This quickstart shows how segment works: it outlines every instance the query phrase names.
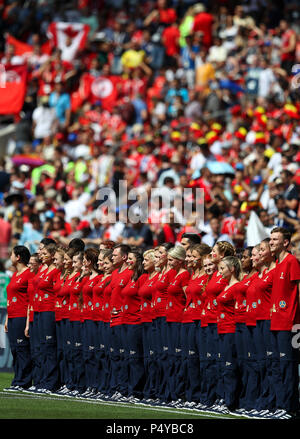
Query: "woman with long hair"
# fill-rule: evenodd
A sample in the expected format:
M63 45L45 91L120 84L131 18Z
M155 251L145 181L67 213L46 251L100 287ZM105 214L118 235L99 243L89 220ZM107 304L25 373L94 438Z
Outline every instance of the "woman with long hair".
M186 252L182 246L177 245L168 251L168 262L170 266L176 273L169 285L167 289L167 310L166 314L168 341L169 374L168 377L169 385L167 391L166 399L171 401L171 404L176 405L182 398L184 396L178 393L180 389L178 380L181 363L181 357L182 347L180 337L183 313L186 302L186 288L190 279L190 273L186 270L185 265Z
M71 348L70 315L69 305L70 299L70 288L72 284L79 275L79 273L73 269L73 262L72 258L77 250L73 248L70 248L64 251L63 266L63 281L61 286L57 293L57 299L60 312L62 327L62 338L64 362L64 369L61 385L57 392L59 394L64 394L73 389L74 390L72 367Z
M54 255L54 264L56 268L59 272L56 281L54 285L55 303L54 309L55 313L56 328L57 350L57 359L59 371L59 380L60 388L62 387L62 383L65 383L66 378L65 374L66 370L65 364L64 345L63 341L65 336L65 321L62 314L61 309L62 309L60 301L59 293L64 283L64 273L65 269L64 264L64 258L65 252L63 248L57 248L57 249Z
M215 270L208 282L205 288L206 301L205 308L205 319L208 325L206 330L207 340L206 346L207 348L206 378L207 384L207 405L211 407L212 410L218 409L219 405L222 406L222 394L220 370L218 346L217 320L218 318L218 305L216 299L217 297L227 284L227 280L222 277L218 270L218 266L222 259L227 256L231 256L235 255L235 249L228 241L218 241L213 247L211 252L212 260L215 265Z
M112 394L113 396L113 390L111 387L111 375L112 371L111 362L111 354L110 350L112 345L111 340L111 336L112 336L110 324L111 316L111 311L110 300L112 292L112 282L113 273L115 269L113 258L113 249L109 249L104 251L103 256L103 260L102 264L104 275L101 280L103 284L103 305L102 309L103 331L104 358L102 363L104 376L103 382L100 389L101 395L98 395L99 398L109 399Z
M41 253L41 258L42 262L47 268L40 274L37 287L39 298L39 317L38 328L40 337L41 355L41 368L42 372L40 384L41 388L37 389L37 393L50 393L57 390L59 385L59 372L57 360L57 343L56 334L55 311L55 292L54 287L60 272L56 267L54 263L54 259L57 248L57 244L50 244L45 246Z
M143 341L143 349L144 365L146 376L146 381L143 390L143 400L152 402L157 397L158 387L158 382L159 370L157 360L157 353L158 349L157 342L157 328L154 322L154 306L153 308L154 296L156 283L159 277L159 273L155 268L155 253L154 249L148 249L143 254L143 266L146 273L145 282L144 280L138 291L141 303L140 302L141 312L141 322Z
M96 379L96 359L95 354L96 342L96 324L94 320L93 303L93 289L99 279L98 260L99 254L99 250L95 248L89 248L84 251L83 263L83 267L85 270L85 281L80 291L79 300L81 311L81 316L83 335L83 352L85 364L85 373L86 391L80 396L85 397L89 397L95 395L97 386Z
M168 347L167 328L166 317L167 295L167 289L169 284L177 272L171 268L168 263L168 251L175 246L171 243L164 243L155 248L155 269L160 273L154 286L153 297L153 308L154 314L153 323L152 323L155 328L156 339L155 343L156 347L156 351L155 355L158 366L158 377L157 402L159 401L166 402L166 394L168 370Z
M41 263L39 259L38 253L35 253L30 256L28 267L33 274L33 276L29 279L28 284L29 306L28 304L27 318L25 332L25 336L30 338L30 347L32 363L32 385L25 391L30 393L35 391L39 382L40 372L39 362L37 357L38 347L38 336L37 331L34 331L34 321L33 300L36 289L37 276Z
M15 268L14 272L7 287L7 313L4 328L8 335L13 361L14 376L10 387L5 391L19 391L31 387L32 380L31 359L29 338L25 336L25 331L27 319L27 315L29 302L28 285L29 280L35 275L28 267L28 263L30 259L30 251L24 246L15 246L12 251L10 259L12 264Z
M235 256L229 256L222 259L219 265L219 271L224 279L226 279L228 283L217 297L218 307L218 323L217 321L221 371L223 392L222 399L224 400L222 413L233 411L237 408L238 398L238 389L237 368L235 338L235 327L236 325L234 309L236 292L239 288L239 284L242 277L242 268L241 261Z
M30 330L30 342L32 347L33 353L32 351L34 366L34 379L33 386L26 390L35 393L38 388L41 388L40 384L41 376L41 349L39 327L39 321L40 315L39 308L40 304L38 290L38 284L41 274L47 269L47 265L42 263L41 256L42 252L46 245L51 244L55 244L55 241L53 239L46 237L41 240L37 251L37 255L39 262L38 270L29 286L32 292L30 311L30 318L32 322Z
M190 408L195 407L200 401L201 384L200 373L200 366L199 339L198 335L201 313L202 293L201 288L204 284L204 280L206 275L202 265L202 258L211 252L211 248L205 244L196 244L190 246L186 252L186 268L192 273L186 291L186 305L184 310L182 322L181 337L186 367L186 388L185 392L186 402L184 406Z
M242 278L239 285L240 287L236 293L235 312L236 325L235 338L237 355L239 382L240 392L239 391L238 411L250 410L254 407L250 407L248 402L250 385L249 384L248 370L250 363L245 364L248 357L247 336L246 314L247 304L246 294L249 287L254 278L257 276L257 270L253 265L252 253L254 247L247 247L242 254L241 261L243 273Z
M63 394L66 396L81 396L86 389L85 374L85 364L83 354L83 341L82 318L81 308L79 296L87 278L87 273L84 269L83 265L84 251L76 251L72 256L73 276L68 287L70 297L69 302L70 340L71 363L72 383L72 389Z
M200 363L200 402L195 407L195 409L203 410L209 406L210 402L208 396L208 390L209 390L206 376L207 364L209 358L207 354L208 350L207 341L208 324L206 316L206 303L207 299L206 294L206 287L213 275L216 271L217 267L213 260L211 253L203 256L202 261L204 274L199 278L199 294L197 300L198 309L196 309L196 317L200 318L198 328L197 344L199 353Z
M146 276L143 265L143 257L141 251L132 249L128 254L127 264L132 273L131 278L122 291L123 300L122 305L123 314L122 319L121 343L124 350L124 361L122 365L122 375L126 381L126 395L121 401L137 402L141 400L143 396L143 391L145 379L145 373L143 361L143 348L142 337L141 314L141 299L139 294L139 290L146 278Z
M112 249L101 249L99 253L97 265L100 273L97 283L93 288L93 307L94 319L96 326L96 345L95 349L96 365L96 392L92 399L101 399L106 395L109 381L110 366L109 361L108 343L109 329L109 301L105 295L105 291L110 283L112 272L114 269L112 261Z
M251 281L246 291L246 317L245 321L246 325L245 336L245 345L247 348L247 356L245 362L247 370L246 408L249 414L259 415L261 411L262 398L259 362L255 337L256 331L256 320L258 305L258 294L256 285L259 274L262 274L265 268L263 259L260 256L260 245L252 247L251 256L252 265L256 272L251 278Z

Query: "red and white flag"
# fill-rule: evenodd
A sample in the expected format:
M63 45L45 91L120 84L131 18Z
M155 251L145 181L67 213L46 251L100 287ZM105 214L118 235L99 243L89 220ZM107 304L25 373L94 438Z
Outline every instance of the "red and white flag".
M8 33L6 36L6 45L9 45L14 47L14 55L19 56L25 56L25 57L33 53L33 48L32 46L17 39Z
M79 88L76 92L73 93L71 98L72 104L72 110L74 111L81 106L84 101L87 100L94 105L97 101L101 101L101 107L105 110L111 112L117 100L118 96L117 83L120 82L120 78L117 76L94 76L88 73L84 73L81 78Z
M18 56L22 56L25 59L29 59L33 52L33 46L27 43L22 42L22 41L17 39L8 33L6 36L6 45L13 46L14 48L14 55ZM48 40L46 42L42 44L41 49L42 54L45 54L50 55L51 53L51 48Z
M0 65L0 114L4 115L17 114L21 111L25 99L26 87L27 69L25 65Z
M52 22L49 26L47 31L47 35L51 42L52 46L61 49L62 53L62 60L72 62L76 56L77 52L85 48L85 47L90 29L88 25L81 23L56 22Z

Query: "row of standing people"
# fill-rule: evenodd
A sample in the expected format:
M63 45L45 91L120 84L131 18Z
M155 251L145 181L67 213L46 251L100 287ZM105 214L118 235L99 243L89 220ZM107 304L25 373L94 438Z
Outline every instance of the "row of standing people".
M271 237L253 248L246 248L241 257L237 257L235 248L227 242L218 242L211 248L203 243L195 244L192 236L182 239L182 245L165 244L142 253L139 249L120 244L108 249L85 248L70 245L68 249L61 248L47 238L41 241L38 254L30 255L26 247L18 246L12 250L11 260L16 270L7 289L7 320L5 326L10 340L15 374L10 390L23 391L126 402L166 405L258 417L289 417L297 413L299 404L298 350L294 332L299 319L299 305L298 301L300 272L299 262L288 250L291 236L285 229L277 228L272 230Z

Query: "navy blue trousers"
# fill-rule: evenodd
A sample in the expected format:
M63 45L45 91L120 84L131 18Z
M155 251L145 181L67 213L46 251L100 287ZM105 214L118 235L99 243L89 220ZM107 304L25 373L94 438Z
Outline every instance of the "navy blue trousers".
M209 323L206 330L207 338L206 348L207 350L206 355L207 359L206 368L206 373L205 375L207 383L207 400L209 405L214 403L214 402L222 397L222 395L219 387L220 383L220 356L218 356L219 352L219 341L217 329L217 324L213 323Z
M39 388L41 379L41 364L40 347L40 343L38 329L38 325L39 313L34 311L34 317L32 322L30 322L29 326L30 346L32 362L32 381L33 385Z
M83 333L82 322L78 321L70 321L70 334L71 350L72 372L72 377L73 387L81 393L82 393L86 390L85 371L85 365L83 353Z
M56 322L56 330L57 350L57 360L59 375L59 382L61 386L64 383L65 379L64 375L65 371L65 368L63 362L64 356L64 352L62 328L61 320L57 321Z
M235 337L235 341L237 356L237 363L238 385L238 396L239 394L238 408L245 408L246 400L247 379L248 380L247 374L247 370L245 365L247 354L246 326L246 324L244 323L237 322L236 325Z
M245 403L244 407L248 410L255 409L259 410L260 400L260 392L261 384L260 379L258 358L257 349L256 333L255 326L246 326L245 334L246 340L246 347L247 349L245 362L245 366L247 373L247 383L246 390Z
M157 317L153 322L153 326L155 326L155 356L157 367L157 383L155 393L152 397L158 398L163 401L166 401L166 397L168 385L168 372L169 368L168 361L168 349L167 328L166 317Z
M271 360L272 376L273 386L275 390L276 398L275 408L284 409L288 411L295 412L299 410L299 393L298 389L299 383L298 367L299 359L299 346L293 346L292 338L295 336L295 333L288 331L275 331L271 330L271 345L273 354Z
M83 353L84 361L85 369L84 367L85 373L85 379L86 387L92 389L96 389L97 365L96 354L95 354L97 339L96 340L97 332L97 326L94 320L87 319L82 322L83 336Z
M14 377L11 384L14 386L20 386L26 388L30 387L32 382L32 377L31 368L32 364L31 360L30 345L29 339L25 336L24 332L26 324L26 317L16 317L14 318L8 318L8 337L11 351L13 359L13 363Z
M208 400L208 391L206 375L207 365L208 360L207 353L208 352L207 347L207 338L208 326L201 326L201 321L197 321L196 336L197 349L199 354L200 370L200 403L208 405L212 402Z
M103 393L107 392L108 381L109 377L109 357L107 349L108 344L108 340L105 331L105 323L101 321L96 321L96 340L95 351L96 367L95 386L96 390Z
M275 409L275 390L273 387L272 378L271 359L273 354L271 344L270 320L257 320L255 330L255 342L257 350L257 356L258 366L260 377L260 392L258 404L259 409Z
M126 371L128 382L128 397L132 396L136 398L142 399L146 376L144 364L143 339L142 325L138 324L123 324L122 329L123 345L125 350L124 355L124 364L127 369Z
M158 381L158 377L159 369L157 361L157 348L156 344L157 340L157 329L155 323L151 322L144 322L141 324L142 332L142 341L144 362L145 378L145 382L143 391L143 395L145 399L154 398L157 396Z
M73 355L72 346L72 336L71 323L69 318L61 320L64 322L63 327L63 344L65 363L65 380L64 384L66 385L68 389L73 390L75 389L74 376L74 368L72 356Z
M56 390L59 385L59 372L57 360L57 343L56 334L55 311L45 311L39 313L38 328L40 343L41 367L41 378L40 387L50 390Z
M180 335L181 331L181 322L167 322L168 351L168 360L169 368L168 375L169 387L166 396L166 400L170 400L175 401L179 399L181 395L181 391L178 386L181 363L182 348Z
M227 333L225 334L218 334L219 340L220 364L221 379L222 397L227 407L231 408L233 410L237 408L237 402L238 400L237 395L238 389L237 366L237 361L235 341L235 333Z
M110 394L117 392L121 393L124 396L128 396L128 381L127 366L125 363L125 349L123 345L123 330L122 325L117 325L110 328L110 348L111 370L110 391L109 389Z
M178 384L179 388L179 396L182 396L186 401L200 402L200 388L201 384L200 377L200 361L197 343L197 339L198 323L194 322L183 323L181 329L182 362L182 364L179 375L179 380Z

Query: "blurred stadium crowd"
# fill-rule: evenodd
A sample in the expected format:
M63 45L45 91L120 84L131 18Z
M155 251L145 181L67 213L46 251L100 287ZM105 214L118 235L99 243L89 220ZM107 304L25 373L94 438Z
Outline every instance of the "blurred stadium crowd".
M145 249L164 242L179 242L183 232L201 233L202 241L211 246L218 240L229 240L238 250L246 247L249 215L253 209L266 232L277 226L287 227L292 233L292 252L299 256L300 234L299 198L300 164L300 24L298 2L294 0L205 1L198 3L192 0L131 0L17 1L1 0L0 5L0 26L3 32L0 38L0 143L1 147L0 162L0 232L1 258L5 259L14 245L26 245L33 254L45 235L65 245L73 238L82 238L88 246L98 245L104 240L141 246ZM146 223L102 220L103 209L97 194L102 187L111 187L118 196L119 183L126 179L129 190L135 188L140 196L155 190L157 200ZM197 199L193 190L188 201L192 207L190 217L182 216L173 202L184 195L183 188L201 188L204 192L204 219L198 223L195 215ZM170 200L171 218L167 223L163 204L166 199ZM12 125L13 131L3 144L1 132ZM12 95L17 92L19 101Z

